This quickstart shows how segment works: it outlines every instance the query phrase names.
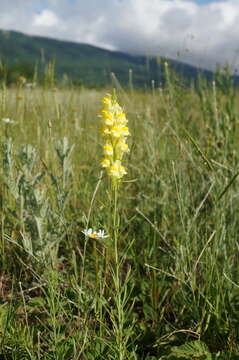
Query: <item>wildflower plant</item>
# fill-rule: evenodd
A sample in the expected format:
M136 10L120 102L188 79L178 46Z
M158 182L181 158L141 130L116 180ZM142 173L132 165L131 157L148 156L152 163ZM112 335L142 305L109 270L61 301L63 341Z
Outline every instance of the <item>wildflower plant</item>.
M117 348L117 353L116 358L122 360L126 358L127 351L127 343L134 325L128 326L127 319L127 315L128 304L127 300L128 286L128 280L123 283L121 277L121 268L123 261L119 253L120 231L120 217L118 205L119 195L119 185L123 177L127 173L125 166L121 165L124 154L129 152L129 148L127 142L127 138L130 134L128 127L128 121L122 108L118 103L115 91L111 94L108 94L102 99L103 107L100 112L100 116L102 123L101 131L104 140L103 149L104 156L101 161L101 165L106 171L111 181L112 186L110 199L112 210L110 214L111 220L110 233L113 241L113 252L110 255L114 261L114 265L111 270L114 291L113 302L114 305L108 309L113 328L113 336L115 337ZM112 249L108 249L111 253Z
M108 94L102 99L103 107L100 112L100 117L102 121L102 125L101 131L103 135L105 143L104 142L103 148L104 156L101 162L102 167L106 169L107 173L112 180L113 186L117 186L118 183L127 172L126 171L125 166L122 165L122 159L125 153L129 152L129 148L126 141L128 136L130 135L129 130L127 125L128 121L124 112L122 108L117 101L115 92L114 91L112 95Z

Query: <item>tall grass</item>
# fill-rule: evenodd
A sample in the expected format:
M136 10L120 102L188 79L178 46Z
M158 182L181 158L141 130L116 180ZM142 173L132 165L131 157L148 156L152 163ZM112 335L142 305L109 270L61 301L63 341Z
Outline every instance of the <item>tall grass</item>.
M86 239L82 232L86 228L104 229L112 237L112 203L107 178L100 170L101 148L98 113L101 99L107 91L45 88L27 89L9 89L3 86L0 90L1 181L0 314L0 353L4 359L133 359L143 360L187 358L229 359L238 357L239 276L238 271L238 146L238 93L228 79L218 76L212 84L201 79L198 86L186 88L175 82L168 68L165 88L152 87L152 91L144 92L136 91L131 84L129 92L119 91L118 95L127 113L131 135L127 168L129 174L124 178L118 194L117 211L120 216L120 225L117 231L117 260L115 269L114 245L110 239ZM6 123L2 119L11 118L15 123Z

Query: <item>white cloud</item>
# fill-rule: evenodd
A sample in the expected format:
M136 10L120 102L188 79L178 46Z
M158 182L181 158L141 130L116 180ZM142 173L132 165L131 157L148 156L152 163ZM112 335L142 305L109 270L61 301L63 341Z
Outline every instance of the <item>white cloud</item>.
M37 14L34 16L32 26L35 27L51 27L55 26L59 24L59 20L57 16L53 11L46 9L45 9L39 14Z
M176 58L180 54L179 60L183 60L201 66L213 67L218 62L223 63L228 62L234 65L239 65L239 60L237 56L239 45L239 0L223 0L219 1L213 0L210 4L199 5L193 0L71 0L44 0L44 8L42 0L1 0L0 28L18 30L28 33L87 43L135 54L143 54L164 55Z

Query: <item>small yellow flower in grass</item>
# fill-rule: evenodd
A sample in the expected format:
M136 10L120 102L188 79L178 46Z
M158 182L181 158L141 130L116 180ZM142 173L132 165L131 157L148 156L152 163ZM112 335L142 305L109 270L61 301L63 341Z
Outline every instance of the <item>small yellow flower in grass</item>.
M107 168L110 167L110 163L111 164L109 159L105 158L101 160L101 165L103 168Z
M120 179L127 173L124 166L121 165L121 161L120 160L116 160L108 169L108 173L114 180L118 180Z
M101 111L101 115L103 119L103 123L107 126L112 126L114 122L113 114L110 113L103 109Z
M126 153L130 151L129 150L128 144L122 141L121 141L117 143L116 148L116 153L119 154L120 154L119 157L121 156L122 153Z
M113 148L111 144L107 144L103 146L103 149L106 156L112 156L114 152L113 153Z
M113 126L111 130L110 130L113 137L117 138L124 137L128 136L129 135L129 131L127 126Z
M109 127L104 127L100 129L102 130L101 131L103 134L104 135L106 136L111 134L111 131Z
M118 103L114 92L113 95L109 94L102 99L103 107L100 111L100 117L103 124L101 131L103 135L106 142L103 147L104 154L104 158L101 162L102 167L106 169L108 174L112 180L115 187L120 179L127 173L125 167L121 163L124 154L130 151L126 140L130 134L129 130L127 126L128 121L124 112L120 105Z
M107 105L110 105L111 104L111 100L109 96L108 95L102 99L102 102Z
M121 125L125 126L128 122L128 119L127 121L125 113L121 112L116 115L117 121L118 124Z

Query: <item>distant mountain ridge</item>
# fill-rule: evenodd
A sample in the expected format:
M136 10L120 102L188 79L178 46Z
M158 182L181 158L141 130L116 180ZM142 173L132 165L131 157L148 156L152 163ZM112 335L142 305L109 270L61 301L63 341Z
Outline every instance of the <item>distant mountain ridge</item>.
M126 85L129 83L129 71L132 70L133 85L150 87L153 79L157 85L164 80L164 66L165 58L140 56L135 56L119 52L103 49L95 46L74 42L58 40L45 37L25 35L21 32L0 30L0 60L11 66L16 66L23 63L26 67L38 63L40 70L48 63L54 60L56 75L59 77L66 75L76 82L81 82L86 85L91 86L101 86L109 84L111 80L111 73L114 73L121 84ZM167 59L172 69L183 75L184 78L189 80L197 77L199 70L195 67L178 61ZM200 70L207 78L212 78L213 73L207 70Z

